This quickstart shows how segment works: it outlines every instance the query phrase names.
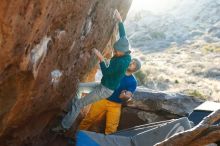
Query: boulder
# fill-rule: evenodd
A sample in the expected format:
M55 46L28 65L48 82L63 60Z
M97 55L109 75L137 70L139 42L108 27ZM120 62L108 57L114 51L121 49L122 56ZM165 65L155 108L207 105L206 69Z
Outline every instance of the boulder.
M204 101L192 96L185 95L180 93L173 93L157 91L152 90L145 88L139 87L141 88L138 88L134 95L134 99L133 102L128 103L128 107L136 108L147 111L167 111L167 112L181 116L185 116L192 112L194 108L204 102Z
M0 6L0 86L0 145L8 146L33 145L47 145L49 127L53 122L58 113L65 107L67 103L75 93L78 82L83 80L90 72L96 63L95 57L91 50L97 48L102 51L106 46L113 34L117 22L113 18L114 10L117 8L125 19L132 0L62 0L18 0L14 1L2 0Z
M139 87L135 93L133 101L128 103L122 110L122 113L120 122L119 129L124 129L143 124L161 121L166 120L183 117L184 116L188 116L193 110L193 109L199 105L205 101L203 101L197 98L178 93L171 93L156 91L145 88Z

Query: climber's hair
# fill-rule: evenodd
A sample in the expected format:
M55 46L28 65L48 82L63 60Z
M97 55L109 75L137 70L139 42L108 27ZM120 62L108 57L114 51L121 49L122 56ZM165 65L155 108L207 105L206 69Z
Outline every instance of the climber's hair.
M137 58L132 58L133 62L134 60L136 64L135 72L139 71L140 70L142 65L141 61Z

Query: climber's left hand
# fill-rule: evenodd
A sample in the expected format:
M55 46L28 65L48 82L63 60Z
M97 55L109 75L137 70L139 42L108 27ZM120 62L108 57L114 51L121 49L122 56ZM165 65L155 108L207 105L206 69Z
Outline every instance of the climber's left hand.
M122 18L118 10L116 8L115 12L115 16L119 22L122 22Z

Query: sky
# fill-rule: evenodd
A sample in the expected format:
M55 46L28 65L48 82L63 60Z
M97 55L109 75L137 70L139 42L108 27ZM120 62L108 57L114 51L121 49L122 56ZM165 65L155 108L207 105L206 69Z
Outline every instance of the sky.
M162 13L169 9L170 9L175 6L178 2L180 0L133 0L131 8L131 12L133 10L147 10L157 14L158 13Z

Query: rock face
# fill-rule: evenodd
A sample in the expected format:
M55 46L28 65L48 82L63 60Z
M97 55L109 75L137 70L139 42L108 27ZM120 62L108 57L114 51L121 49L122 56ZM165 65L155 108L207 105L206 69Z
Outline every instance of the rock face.
M64 107L66 103L74 94L78 82L83 79L86 73L90 72L96 61L91 51L93 47L103 50L111 38L116 23L113 18L114 10L117 8L125 18L132 0L62 0L44 0L36 1L20 0L14 1L2 0L0 6L0 72L0 145L10 146L11 145L39 145L44 134L48 132L48 126L52 123L54 118L60 110Z
M134 96L134 98L133 102L128 103L123 109L119 127L119 129L123 129L128 128L142 124L150 123L165 120L186 116L193 111L193 109L202 103L203 101L196 98L177 93L169 93L161 92L150 90L146 88L138 88Z
M195 107L196 107L203 102L203 101L197 98L191 97L193 96L188 96L183 94L175 93L170 93L154 91L146 88L138 88L137 91L134 96L134 101L128 104L128 107L131 107L140 109L146 111L166 111L173 114L181 116L185 116L192 112Z

